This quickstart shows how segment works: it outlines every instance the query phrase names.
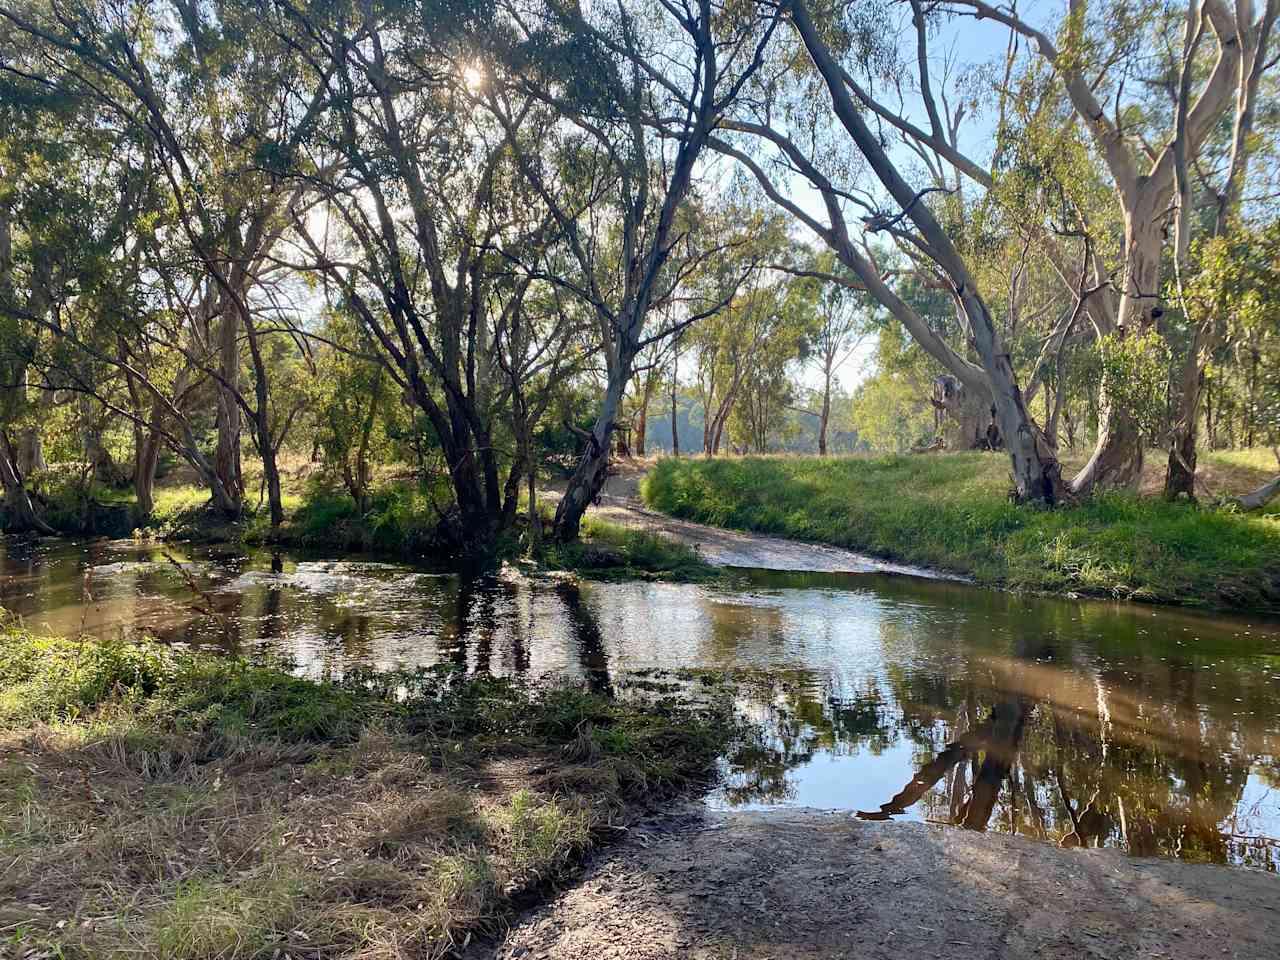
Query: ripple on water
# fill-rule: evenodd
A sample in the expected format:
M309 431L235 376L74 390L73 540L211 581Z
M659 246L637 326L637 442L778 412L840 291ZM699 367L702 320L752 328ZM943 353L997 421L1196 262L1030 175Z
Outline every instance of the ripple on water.
M635 583L587 584L504 575L468 581L395 563L186 549L179 559L216 606L215 618L197 612L184 579L156 551L99 544L28 549L0 542L0 604L53 633L149 633L169 640L289 656L305 673L339 673L355 664L389 667L452 663L467 670L521 676L565 675L616 695L657 696L670 688L726 692L756 730L721 760L722 783L708 800L717 806L813 806L872 817L934 820L1076 844L1117 846L1135 852L1278 868L1280 855L1280 625L1257 617L1239 619L1121 604L1027 598L956 584L893 576L740 571L726 587Z

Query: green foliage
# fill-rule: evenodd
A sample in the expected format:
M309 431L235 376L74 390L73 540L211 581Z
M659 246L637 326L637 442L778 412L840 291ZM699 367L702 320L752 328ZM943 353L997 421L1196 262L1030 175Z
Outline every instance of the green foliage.
M1031 590L1109 596L1186 605L1280 609L1280 527L1273 519L1119 494L1095 499L1079 507L1046 511L1010 503L1003 457L974 453L829 459L661 460L648 476L644 490L647 503L663 512L697 521L837 545L893 560L966 574L980 582Z
M395 452L391 439L406 432L404 406L396 401L393 385L384 365L370 358L375 349L367 334L362 333L352 318L339 314L330 317L324 332L333 347L322 355L311 383L311 410L315 418L316 431L314 441L323 455L323 464L330 475L343 484L361 515L370 509L369 497L375 463L388 461Z
M1154 435L1160 431L1166 417L1166 398L1171 357L1168 345L1161 335L1154 330L1144 333L1125 336L1114 334L1101 338L1096 345L1096 363L1100 379L1109 385L1111 400L1117 408L1124 410L1136 420L1145 434Z
M925 387L909 374L891 370L882 370L861 382L855 390L851 403L850 417L860 437L873 451L903 453L932 437L934 430L934 416Z
M419 555L429 552L437 542L440 515L437 504L446 501L449 493L406 481L389 481L365 491L363 508L348 491L339 491L330 483L320 480L311 483L298 508L290 519L288 535L303 545L337 547L346 549L371 550L404 555Z
M1193 252L1197 269L1185 284L1185 294L1191 313L1217 321L1229 346L1217 352L1210 363L1209 378L1217 393L1218 408L1238 412L1244 422L1245 443L1280 443L1280 219L1259 227L1235 223L1224 234L1202 241Z

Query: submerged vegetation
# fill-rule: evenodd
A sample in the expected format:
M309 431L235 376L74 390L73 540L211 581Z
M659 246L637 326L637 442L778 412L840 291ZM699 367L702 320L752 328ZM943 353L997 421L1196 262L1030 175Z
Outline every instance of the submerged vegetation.
M160 956L174 960L243 960L286 955L316 957L437 956L494 926L515 900L572 869L584 853L648 806L707 782L734 727L726 706L688 707L666 699L636 706L568 685L529 686L491 677L464 678L446 670L357 675L315 682L272 667L154 645L42 638L10 626L0 636L0 856L8 866L0 880L0 926L15 955L77 957Z
M663 459L647 476L643 493L650 506L681 518L841 546L894 560L965 574L981 583L1039 591L1116 597L1155 602L1251 609L1280 609L1280 514L1244 514L1232 508L1214 509L1121 492L1097 497L1078 507L1044 510L1010 502L1005 460L984 453L827 458ZM1225 466L1239 471L1239 456Z

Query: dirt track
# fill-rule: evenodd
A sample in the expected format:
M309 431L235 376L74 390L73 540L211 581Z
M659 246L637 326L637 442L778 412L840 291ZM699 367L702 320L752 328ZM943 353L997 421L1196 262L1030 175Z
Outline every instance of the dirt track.
M502 960L552 958L571 960L789 960L946 957L1057 960L1148 958L1163 960L1275 960L1280 942L1280 877L1258 872L1167 861L1130 859L1110 851L1063 850L1044 843L911 823L866 823L838 814L782 811L766 813L690 813L670 826L639 831L592 863L583 882L518 921L501 944L474 955Z
M640 461L623 461L615 466L615 472L608 480L597 504L591 508L591 514L612 522L652 530L695 547L708 562L721 566L746 567L773 570L831 573L892 573L933 578L964 579L921 568L890 563L840 548L729 530L672 518L646 509L639 498L638 484L648 466Z

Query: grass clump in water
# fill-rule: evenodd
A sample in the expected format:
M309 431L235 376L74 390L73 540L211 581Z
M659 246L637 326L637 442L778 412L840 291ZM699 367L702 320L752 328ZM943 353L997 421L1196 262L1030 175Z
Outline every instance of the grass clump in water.
M513 899L563 876L614 826L665 798L708 782L723 746L737 733L726 704L694 708L670 700L639 707L567 685L528 686L499 678L466 678L451 670L351 675L340 681L310 681L273 668L151 645L41 638L12 626L0 629L0 859L11 866L0 879L0 923L18 957L30 951L65 957L158 956L187 960L288 956L345 957L440 956L472 935L496 929Z
M672 539L643 529L614 523L589 516L582 519L581 540L571 544L545 546L541 553L542 562L551 569L572 570L590 578L603 580L644 579L680 582L704 582L719 578L723 571L705 561L696 549Z
M1178 604L1266 610L1280 608L1280 525L1274 515L1252 515L1131 494L1100 495L1079 506L1048 510L1009 501L1006 457L990 454L966 453L917 456L823 458L663 459L647 476L642 491L648 505L674 516L722 526L832 544L893 560L967 574L982 583L1039 591L1115 597Z

